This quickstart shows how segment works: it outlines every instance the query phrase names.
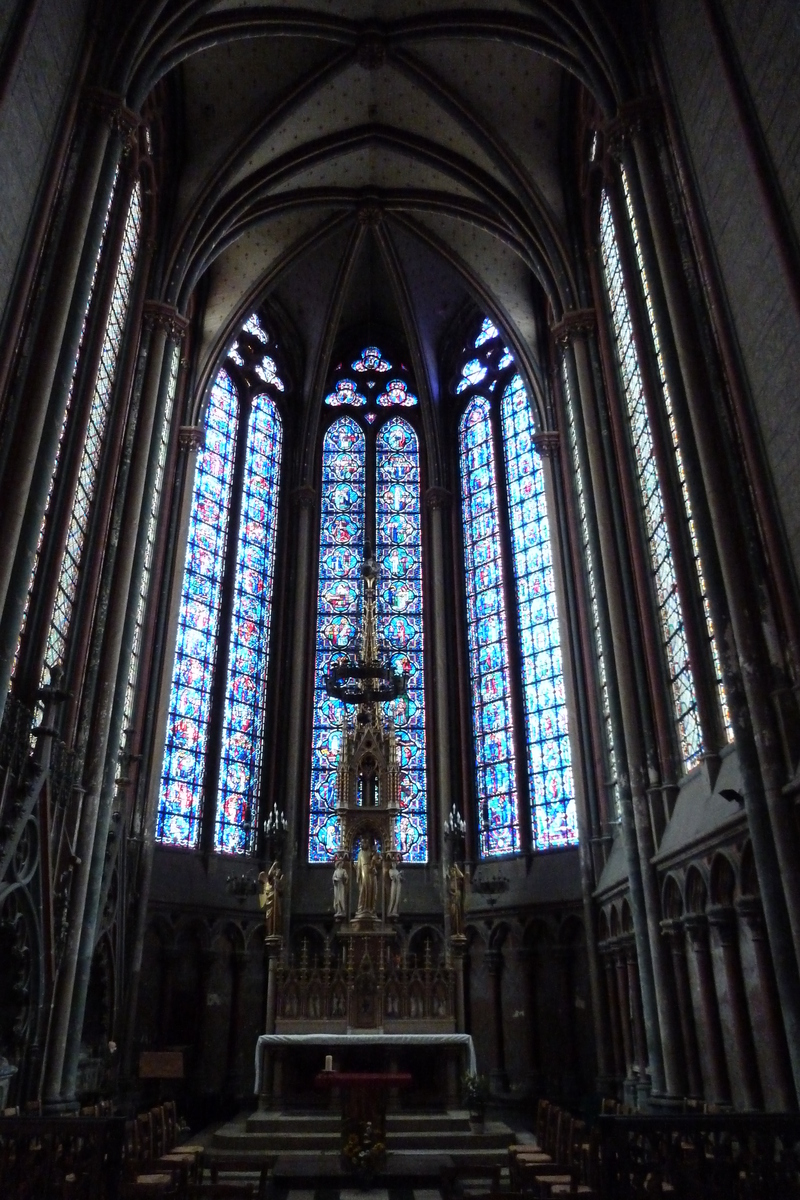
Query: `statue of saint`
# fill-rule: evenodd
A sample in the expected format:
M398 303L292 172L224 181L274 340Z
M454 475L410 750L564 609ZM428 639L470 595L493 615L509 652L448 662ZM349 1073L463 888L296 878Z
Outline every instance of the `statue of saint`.
M450 930L451 936L462 936L464 932L464 873L457 864L453 863L449 871L448 894L450 921L451 926Z
M261 872L258 877L259 889L259 904L264 912L267 936L279 936L281 928L281 894L283 887L283 875L279 863L274 861L267 872Z
M375 849L372 836L367 833L362 839L356 862L356 874L359 889L357 915L369 916L375 916L377 893L377 873L380 856Z
M389 856L390 864L388 873L390 885L390 892L386 915L390 919L396 919L399 914L399 908L402 884L402 877L399 868L399 860L400 856L396 853Z
M338 853L335 857L335 866L333 874L334 913L336 921L343 920L347 917L346 904L346 890L348 878L348 874L346 866L346 856Z

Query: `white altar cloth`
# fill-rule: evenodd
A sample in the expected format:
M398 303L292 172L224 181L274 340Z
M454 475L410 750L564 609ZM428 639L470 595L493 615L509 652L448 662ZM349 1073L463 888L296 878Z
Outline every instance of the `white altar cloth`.
M255 1057L255 1091L258 1095L261 1090L262 1062L265 1051L271 1047L298 1045L312 1046L316 1045L328 1048L362 1046L388 1047L393 1046L434 1046L457 1045L465 1047L468 1053L470 1074L478 1071L473 1041L471 1035L464 1033L436 1033L428 1034L414 1033L390 1034L371 1032L364 1033L330 1034L321 1033L299 1034L278 1034L262 1035L258 1038Z

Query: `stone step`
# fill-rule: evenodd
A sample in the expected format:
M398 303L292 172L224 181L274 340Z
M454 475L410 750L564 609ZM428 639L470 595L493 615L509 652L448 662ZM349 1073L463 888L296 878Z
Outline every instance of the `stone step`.
M292 1115L282 1118L280 1114L255 1114L269 1119L261 1125L253 1116L245 1121L240 1119L223 1125L214 1133L213 1144L215 1150L227 1149L238 1153L287 1154L333 1152L338 1148L340 1133L338 1117L326 1117ZM513 1131L502 1122L487 1122L483 1133L473 1134L460 1114L420 1115L415 1119L412 1114L392 1114L387 1122L387 1144L393 1150L456 1154L471 1154L479 1151L506 1152L508 1146L514 1139Z
M247 1118L246 1129L248 1133L271 1133L282 1134L339 1131L340 1116L336 1113L293 1114L257 1112ZM387 1132L410 1132L421 1128L431 1132L453 1131L464 1132L469 1130L468 1112L459 1110L442 1113L417 1113L403 1112L387 1114Z

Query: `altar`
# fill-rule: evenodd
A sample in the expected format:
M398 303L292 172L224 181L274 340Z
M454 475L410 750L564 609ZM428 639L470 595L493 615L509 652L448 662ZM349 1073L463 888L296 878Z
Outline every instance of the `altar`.
M441 1087L427 1089L431 1098L438 1093L441 1107L457 1108L459 1078L465 1073L476 1073L475 1049L471 1035L464 1033L389 1033L375 1032L329 1033L265 1034L258 1038L255 1060L255 1089L261 1110L283 1106L290 1097L287 1093L286 1083L300 1074L307 1074L314 1064L319 1072L327 1054L331 1055L338 1069L370 1062L372 1069L410 1067L412 1076L423 1054L429 1084L435 1084L439 1074ZM301 1060L305 1071L299 1073L296 1069ZM419 1096L421 1090L418 1085L411 1096ZM441 1069L437 1072L437 1057L441 1058ZM309 1049L315 1051L311 1057L306 1054Z
M368 542L364 545L362 623L359 641L335 661L325 681L339 740L335 800L338 843L330 858L331 920L324 934L324 948L311 955L307 941L286 945L281 898L283 882L280 853L260 878L269 965L265 1032L256 1043L256 1089L260 1114L336 1109L341 1099L335 1086L322 1091L313 1084L329 1054L336 1072L409 1076L409 1086L389 1097L390 1110L443 1111L459 1109L459 1083L464 1074L477 1073L473 1039L465 1032L463 965L466 942L463 924L465 873L456 860L464 825L454 808L444 832L451 859L444 874L438 940L410 946L399 918L406 880L403 833L404 775L395 717L407 700L408 672L388 656L378 634L376 584L380 572Z

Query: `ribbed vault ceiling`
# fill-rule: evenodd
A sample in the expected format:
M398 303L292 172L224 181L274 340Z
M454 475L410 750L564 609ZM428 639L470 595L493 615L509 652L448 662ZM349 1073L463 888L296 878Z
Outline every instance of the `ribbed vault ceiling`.
M312 0L294 4L215 5L177 0L160 26L154 25L127 66L129 95L170 74L177 82L183 110L183 154L172 255L164 297L183 306L201 280L204 309L199 371L207 379L244 308L265 298L286 316L301 350L305 399L319 389L337 333L360 326L387 329L410 350L424 392L435 405L443 385L436 372L442 338L470 302L503 324L521 362L536 374L536 316L544 292L557 312L575 302L559 167L566 74L590 80L601 104L611 109L614 42L597 13L583 19L582 4L504 3L483 0Z

